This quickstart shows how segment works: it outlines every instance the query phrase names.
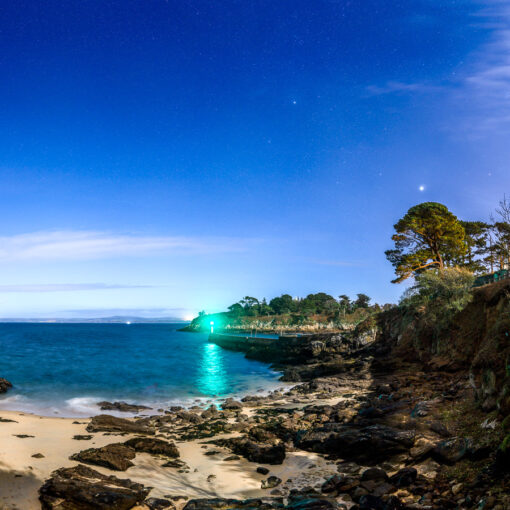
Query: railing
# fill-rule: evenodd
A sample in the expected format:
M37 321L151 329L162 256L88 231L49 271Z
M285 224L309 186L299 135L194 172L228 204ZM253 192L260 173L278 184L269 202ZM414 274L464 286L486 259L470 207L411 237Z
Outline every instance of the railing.
M506 269L502 269L491 274L487 275L480 276L476 278L473 284L473 287L477 287L493 283L510 278L510 270Z

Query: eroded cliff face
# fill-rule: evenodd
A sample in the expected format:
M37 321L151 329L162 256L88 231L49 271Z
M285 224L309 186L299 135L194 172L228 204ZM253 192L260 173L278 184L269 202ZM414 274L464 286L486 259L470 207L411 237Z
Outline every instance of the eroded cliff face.
M376 342L397 360L420 360L425 368L448 370L453 372L464 371L468 374L474 397L479 408L502 423L503 431L506 436L500 447L508 462L510 450L510 282L508 280L474 289L472 301L452 318L451 325L438 335L427 321L425 313L417 312L414 317L403 316L401 310L396 308L379 315L379 329Z

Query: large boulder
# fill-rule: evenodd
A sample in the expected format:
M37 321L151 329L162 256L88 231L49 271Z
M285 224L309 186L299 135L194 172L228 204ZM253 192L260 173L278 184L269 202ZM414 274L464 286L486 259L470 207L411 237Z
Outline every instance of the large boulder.
M273 465L282 464L286 456L284 444L275 444L257 443L246 437L236 438L222 439L215 441L215 444L226 447L232 450L233 453L243 456L249 461L264 464L268 464Z
M172 458L177 458L180 456L177 448L173 442L163 440L151 437L135 437L123 443L124 445L133 449L137 452L143 452L145 453L161 455Z
M433 455L437 461L448 464L453 464L457 462L468 453L471 443L467 438L456 437L441 442L437 444L433 451Z
M114 443L98 448L90 448L79 452L71 456L69 459L85 463L104 467L118 471L125 471L134 464L130 461L136 456L135 450L132 448L119 443Z
M63 468L53 472L51 477L43 485L39 490L39 494L42 510L128 510L141 503L147 496L150 490L139 483L135 483L128 479L120 479L116 477L104 475L86 466L79 465L71 468Z
M356 428L336 423L327 423L323 426L297 434L296 446L305 450L336 456L348 460L354 460L363 461L369 464L378 462L396 454L407 453L414 443L414 432L404 431L381 425L374 425L362 428Z
M121 418L104 414L102 415L94 416L87 426L86 430L89 432L109 432L130 433L147 434L154 435L154 429L149 427L144 423L139 423L135 421L124 418Z

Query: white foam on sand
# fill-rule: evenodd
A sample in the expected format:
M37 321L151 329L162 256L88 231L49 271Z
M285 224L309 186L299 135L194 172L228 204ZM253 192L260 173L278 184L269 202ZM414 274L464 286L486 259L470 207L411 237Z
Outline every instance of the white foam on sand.
M70 418L83 418L105 413L121 417L130 417L148 414L159 414L159 410L167 409L173 406L178 406L189 409L194 406L206 408L213 404L220 406L225 398L233 398L238 400L247 395L265 396L277 389L282 389L286 390L295 385L293 384L274 381L264 386L252 386L248 384L241 390L233 394L208 396L202 395L151 399L146 396L139 398L113 396L106 393L100 396L83 395L66 399L57 397L40 400L20 393L8 394L0 398L0 410L16 411L25 412L42 416L54 416ZM152 409L143 410L139 413L129 413L112 410L102 411L97 404L102 401L114 402L118 401L147 406Z

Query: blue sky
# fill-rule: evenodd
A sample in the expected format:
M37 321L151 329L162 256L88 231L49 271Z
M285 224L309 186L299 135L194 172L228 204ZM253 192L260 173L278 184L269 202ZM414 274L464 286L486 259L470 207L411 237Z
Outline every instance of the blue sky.
M509 153L510 115L510 9L504 1L362 0L269 1L143 0L38 1L6 0L0 12L0 257L0 317L91 316L125 313L187 316L199 310L218 311L245 295L272 297L286 291L298 297L321 290L337 295L366 292L380 302L396 301L404 288L391 284L392 269L383 254L391 245L392 224L411 206L425 200L441 201L463 219L486 219L505 191L510 193Z

